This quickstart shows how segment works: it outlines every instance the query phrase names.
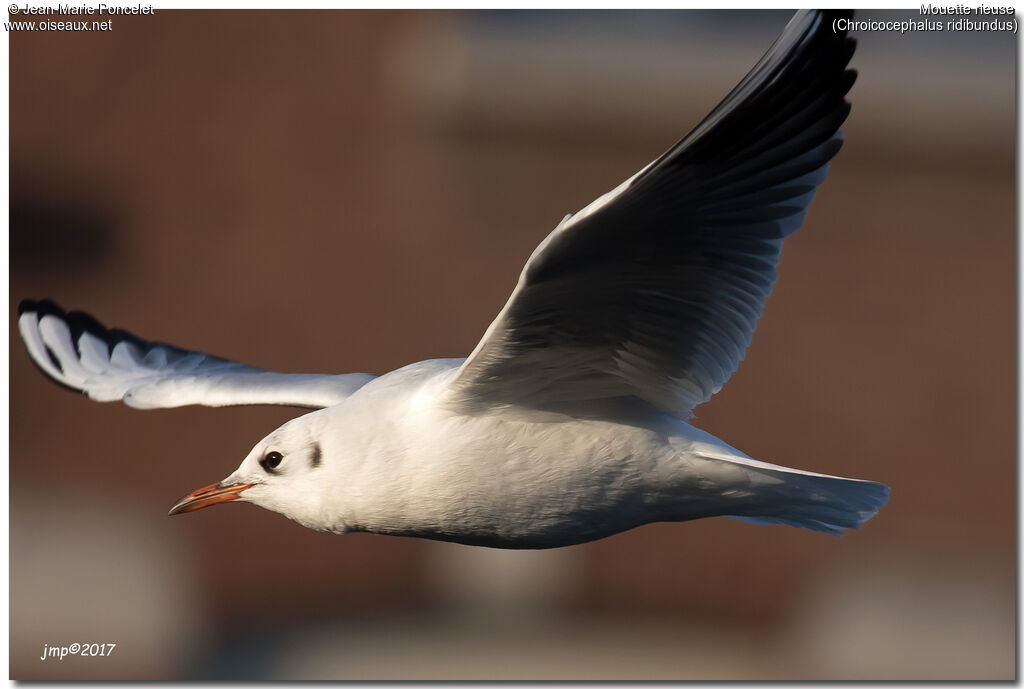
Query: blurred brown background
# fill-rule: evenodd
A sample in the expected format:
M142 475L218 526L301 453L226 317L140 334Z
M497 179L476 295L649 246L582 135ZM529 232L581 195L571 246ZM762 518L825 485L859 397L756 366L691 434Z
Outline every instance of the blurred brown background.
M816 471L885 481L892 500L864 529L840 539L786 527L756 527L726 519L652 525L595 543L556 551L504 552L390 537L320 535L251 505L232 505L169 520L164 512L179 495L228 475L255 442L297 411L273 408L135 410L70 395L42 378L18 341L15 309L20 299L47 297L144 336L284 371L381 373L423 358L467 355L499 309L533 248L560 219L625 179L687 131L732 87L781 31L789 12L160 12L154 17L116 17L109 33L10 33L11 364L11 674L13 678L470 678L692 679L1009 678L1014 676L1015 477L1014 44L1010 34L860 34L847 143L813 205L805 228L786 243L778 284L746 360L723 392L698 410L697 424L759 459ZM117 642L111 657L40 661L43 644Z

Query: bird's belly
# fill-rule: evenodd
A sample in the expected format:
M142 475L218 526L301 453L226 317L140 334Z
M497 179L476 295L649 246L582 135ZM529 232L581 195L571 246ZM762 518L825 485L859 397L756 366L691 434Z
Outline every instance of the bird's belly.
M510 548L540 548L564 546L594 540L664 518L658 490L652 490L652 482L658 483L667 456L676 454L662 435L645 429L600 422L551 423L540 428L512 422L496 423L492 419L486 432L464 432L448 437L461 438L447 446L448 455L424 463L432 468L421 475L436 508L428 511L417 509L418 515L427 517L406 534L468 544Z

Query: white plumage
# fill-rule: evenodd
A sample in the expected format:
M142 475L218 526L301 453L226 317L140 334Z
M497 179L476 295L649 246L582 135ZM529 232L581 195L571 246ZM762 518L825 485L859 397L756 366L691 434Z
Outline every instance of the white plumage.
M661 157L575 215L567 216L530 256L512 296L468 358L419 362L383 376L275 373L107 329L87 314L65 312L50 302L24 302L19 319L20 332L35 363L55 381L99 401L121 400L138 409L187 405L281 404L319 409L287 423L259 443L230 477L182 498L172 514L231 500L251 501L313 528L337 532L366 531L513 548L557 547L596 539L650 522L726 515L758 523L781 523L832 533L863 524L887 501L888 488L878 483L830 476L759 462L687 423L694 407L718 391L741 362L774 281L783 239L799 228L831 158L838 152L854 73L846 69L854 42L831 31L831 13L802 10L753 70L700 125Z

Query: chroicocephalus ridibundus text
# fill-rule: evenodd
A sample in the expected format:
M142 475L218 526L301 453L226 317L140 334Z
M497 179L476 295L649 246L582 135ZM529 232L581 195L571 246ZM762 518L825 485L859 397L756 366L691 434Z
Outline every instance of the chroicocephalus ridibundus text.
M286 423L262 440L226 479L185 496L170 510L173 515L232 500L252 502L315 529L340 533L362 531L506 548L545 548L587 542L651 522L729 516L757 523L785 524L832 533L863 524L888 500L884 484L792 469L755 460L687 422L694 408L719 391L743 357L774 281L783 238L800 228L808 206L841 144L840 126L850 110L845 98L856 77L847 67L855 43L832 25L838 13L801 10L749 74L695 129L655 161L557 226L532 253L510 298L467 359L425 360L383 375L281 374L109 330L85 313L66 313L50 301L22 303L19 328L34 362L55 381L99 401L120 400L136 408L276 404L318 409Z

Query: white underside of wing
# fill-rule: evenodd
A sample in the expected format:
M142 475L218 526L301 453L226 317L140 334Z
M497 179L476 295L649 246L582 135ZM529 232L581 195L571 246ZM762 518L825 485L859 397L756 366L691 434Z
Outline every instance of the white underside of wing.
M206 372L195 375L172 374L152 377L134 384L119 397L130 406L141 409L184 406L188 405L225 406L266 404L321 408L332 406L341 402L373 376L366 375L365 381L343 383L349 376L313 374L286 374L264 371L240 371ZM119 398L112 396L106 399L114 400Z
M118 340L115 334L107 332L108 338L86 331L75 334L60 314L27 311L19 317L19 329L31 357L43 372L63 386L80 391L97 401L122 401L130 406L141 409L175 407L189 405L220 406L263 404L323 408L340 402L374 377L368 374L286 374L261 370L240 363L159 344L125 338Z

